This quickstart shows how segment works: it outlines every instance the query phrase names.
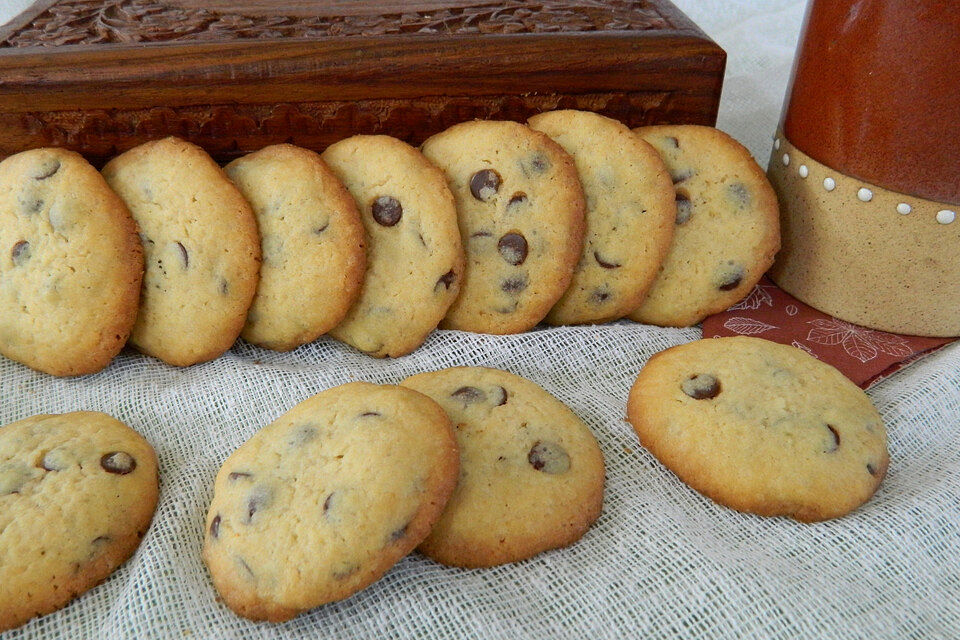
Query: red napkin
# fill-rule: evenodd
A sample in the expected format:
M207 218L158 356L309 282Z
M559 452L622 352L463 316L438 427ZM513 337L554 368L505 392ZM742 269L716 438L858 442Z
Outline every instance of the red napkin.
M703 338L738 335L754 336L797 347L834 366L861 387L865 389L918 359L935 351L954 340L950 338L931 338L901 335L873 330L843 321L816 310L790 296L765 276L746 298L726 311L707 318L703 323Z

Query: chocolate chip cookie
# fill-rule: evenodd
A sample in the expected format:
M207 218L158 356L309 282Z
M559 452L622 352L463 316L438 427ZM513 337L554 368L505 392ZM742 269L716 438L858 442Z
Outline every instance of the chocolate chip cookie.
M285 351L314 340L340 323L359 294L365 269L364 231L355 202L346 189L316 153L288 144L267 147L230 163L224 170L250 203L256 216L261 238L262 258L259 283L241 335L247 341L275 350Z
M367 271L360 296L343 321L329 333L333 337L375 357L394 357L404 355L416 349L436 327L459 292L463 273L463 256L453 199L440 172L414 148L399 140L386 136L359 135L338 142L326 149L322 156L356 200L367 235Z
M806 522L839 517L859 507L874 494L888 467L885 427L866 394L834 368L795 348L749 336L699 340L655 354L644 366L630 392L627 415L643 444L685 483L719 503L739 510L767 516L787 516Z
M582 249L584 229L584 196L572 157L546 135L513 121L472 121L459 124L429 138L422 146L423 153L442 170L456 199L459 223L467 257L463 289L440 326L481 333L504 334L524 332L540 322L568 287Z
M136 226L125 205L108 186L99 173L77 153L48 147L19 153L0 162L0 354L43 372L63 376L93 373L106 366L126 342L135 321L143 269L142 252Z
M103 169L104 177L127 205L138 224L146 262L139 312L129 342L139 350L173 365L186 366L215 358L231 347L241 331L257 285L260 257L260 243L255 219L249 204L220 168L200 147L172 137L138 146L111 160Z
M256 620L282 621L322 604L345 598L371 584L423 540L442 511L457 480L458 454L450 423L440 406L421 394L401 387L357 382L339 386L307 399L256 434L226 460L216 479L214 498L208 512L203 555L223 601L239 615Z
M557 110L531 117L529 124L533 129L541 131L563 147L574 159L586 199L586 230L584 246L570 286L546 317L548 323L557 325L570 324L601 323L624 317L640 305L658 272L672 240L676 215L675 195L668 171L656 150L619 122L595 113L572 110Z
M692 326L709 315L725 310L748 294L771 264L780 244L778 205L776 196L764 173L743 146L726 134L713 128L693 125L639 127L635 132L659 151L669 170L676 190L676 229L672 245L657 277L642 305L629 315L632 320L663 326Z
M501 370L473 367L459 367L415 375L400 383L430 396L445 409L453 423L462 458L459 482L444 513L418 550L439 562L461 567L483 567L518 561L550 549L567 546L579 539L601 513L604 483L604 460L597 442L587 426L570 409L533 382Z
M38 415L0 427L0 631L20 626L35 616L54 612L107 577L136 550L153 516L158 494L157 460L154 451L142 436L108 415L95 412L77 412L60 415Z

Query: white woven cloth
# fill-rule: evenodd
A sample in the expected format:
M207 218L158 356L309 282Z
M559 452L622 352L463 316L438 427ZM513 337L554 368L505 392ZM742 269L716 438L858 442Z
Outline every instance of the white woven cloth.
M179 370L127 351L102 373L78 379L55 379L0 358L0 425L32 415L84 409L108 412L144 434L156 448L161 462L161 498L154 522L136 555L102 584L62 610L6 634L3 638L467 638L897 638L949 639L960 636L960 344L955 344L880 383L869 392L887 424L891 457L889 474L870 503L845 519L812 525L745 515L720 507L683 485L639 445L624 417L627 392L640 367L656 351L700 337L697 329L671 330L621 322L603 327L546 329L508 338L438 331L415 354L393 361L376 361L326 338L286 355L241 344L214 362ZM601 518L578 544L517 564L484 570L451 570L415 554L403 560L379 582L344 602L325 606L280 625L249 623L219 604L200 556L204 518L215 474L225 457L260 428L309 395L351 380L395 383L410 374L455 365L500 367L536 381L580 414L598 438L607 462L605 505ZM689 0L679 3L731 54L720 124L765 160L788 73L804 3L795 1L746 2Z

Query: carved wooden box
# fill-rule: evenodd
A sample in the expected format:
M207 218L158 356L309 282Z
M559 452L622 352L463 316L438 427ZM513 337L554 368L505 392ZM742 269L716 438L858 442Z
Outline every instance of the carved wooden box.
M578 108L601 112L633 126L664 122L715 123L726 54L667 0L401 0L370 2L359 0L41 0L0 30L0 157L32 147L56 145L76 149L97 163L140 142L172 134L197 142L221 161L284 140L316 150L353 133L389 133L415 144L457 122L473 118L524 120L533 113L556 108Z

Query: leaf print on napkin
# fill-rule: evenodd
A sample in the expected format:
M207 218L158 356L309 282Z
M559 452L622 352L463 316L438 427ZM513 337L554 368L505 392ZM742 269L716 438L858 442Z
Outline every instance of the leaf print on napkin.
M912 354L913 350L902 336L872 330L857 326L841 320L831 318L807 321L815 327L810 330L806 339L810 342L825 345L841 345L848 355L864 363L876 358L879 352L896 357L906 357Z
M727 311L734 310L754 310L759 308L764 305L773 307L773 297L766 289L776 290L774 286L757 284L745 298L738 303L730 307Z
M745 317L731 317L722 325L727 329L736 333L744 335L754 335L762 333L769 330L776 329L776 326L765 323L761 321Z

